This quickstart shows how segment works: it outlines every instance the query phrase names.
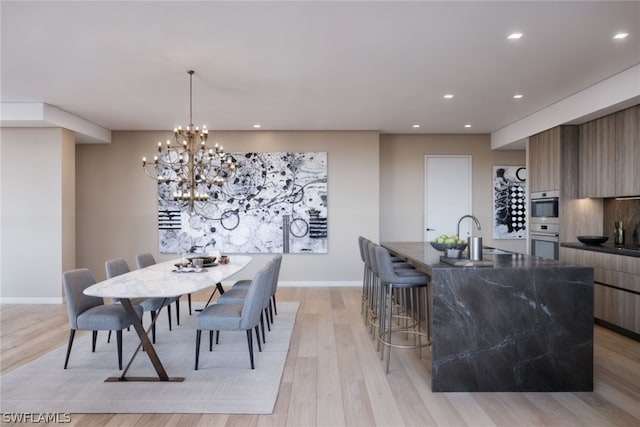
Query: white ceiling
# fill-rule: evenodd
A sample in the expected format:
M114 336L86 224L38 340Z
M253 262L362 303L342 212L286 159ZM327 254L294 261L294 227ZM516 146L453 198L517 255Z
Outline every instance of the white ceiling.
M427 1L241 2L202 1L194 2L145 1L128 2L1 1L1 102L43 102L112 130L162 130L188 124L188 69L194 69L194 123L215 130L251 130L256 122L265 130L375 130L385 133L491 133L640 63L640 2L589 1L585 2L431 2ZM525 34L520 40L507 40L507 34L517 31ZM626 40L611 39L618 30L630 33ZM520 101L511 98L516 92L525 95ZM451 100L442 99L447 92L456 95Z

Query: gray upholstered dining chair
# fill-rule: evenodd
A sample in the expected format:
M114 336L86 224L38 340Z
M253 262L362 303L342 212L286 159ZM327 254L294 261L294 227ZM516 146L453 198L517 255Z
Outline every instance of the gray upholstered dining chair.
M269 291L269 283L270 277L273 273L273 263L258 272L254 277L252 283L242 304L217 304L210 305L197 315L196 324L195 370L198 370L201 336L202 330L209 330L209 350L212 351L213 331L216 331L216 343L218 345L219 331L246 331L251 366L254 370L253 335L252 329L256 331L258 347L261 352L258 326L263 304L264 294Z
M136 265L138 269L144 268L153 265L157 263L151 253L144 253L136 256ZM177 325L180 325L180 306L179 302L181 297L175 297L173 298L169 298L167 302L166 301L169 323L169 328L171 331L171 321L170 304L175 302L176 314L176 321ZM190 293L189 296L190 299Z
M277 255L270 261L276 263L276 268L269 295L269 312L271 320L273 324L273 313L277 314L276 296L280 270L282 261L282 255ZM251 284L251 280L242 279L236 282L229 291L225 292L218 300L229 301L234 297L243 298L246 291Z
M150 312L152 323L152 342L156 344L156 330L154 321L159 311L166 305L170 303L171 299L167 298L141 298L143 299L132 300L132 303L139 305L146 311ZM105 262L105 267L107 278L112 278L129 272L130 270L127 261L119 257ZM171 315L169 306L167 310L169 319L169 328L171 331ZM112 302L116 303L120 302L117 300L112 300Z
M271 283L271 286L269 298L269 308L271 320L273 324L273 311L277 316L276 296L281 266L282 260L282 255L276 255L274 261L275 265L275 271L273 275L273 279Z
M148 253L143 253L145 254L140 254L136 256L136 263L138 269L146 267L155 264L156 262L152 254ZM176 310L177 324L180 325L179 298L176 298ZM193 314L192 313L192 300L190 292L187 296L189 315Z
M63 285L70 325L70 333L64 365L64 369L67 369L70 354L76 330L91 330L93 334L92 339L92 352L95 352L97 336L97 331L101 330L116 331L117 340L118 367L122 370L122 330L132 325L133 321L120 304L105 305L102 298L85 295L83 291L90 286L96 283L94 277L88 269L83 268L63 272ZM143 308L137 305L132 305L139 318L143 316Z
M262 334L262 341L266 344L266 337L264 325L265 317L267 321L267 327L270 332L273 322L272 297L275 301L275 293L276 293L282 259L282 255L275 255L264 268L270 268L271 273L268 282L268 287L265 291L262 304L263 309L263 313L261 313L260 322ZM224 304L242 304L246 296L251 285L251 281L245 285L243 284L238 286L234 285L231 289L223 294L218 298L217 303Z

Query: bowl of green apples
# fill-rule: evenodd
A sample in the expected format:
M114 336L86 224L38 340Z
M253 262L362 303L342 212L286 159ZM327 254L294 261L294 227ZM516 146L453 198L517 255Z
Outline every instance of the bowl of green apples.
M457 250L458 258L465 249L467 248L467 243L456 235L441 235L434 240L430 242L431 246L435 249L439 251L445 252L447 254L452 253L456 253Z

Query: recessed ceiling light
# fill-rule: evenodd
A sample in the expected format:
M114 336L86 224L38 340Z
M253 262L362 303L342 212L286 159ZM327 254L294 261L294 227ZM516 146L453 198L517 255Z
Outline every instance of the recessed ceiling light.
M419 128L422 127L418 124L413 124L412 127L415 128Z
M628 33L624 33L620 32L621 33L616 33L613 38L616 39L625 39L628 35Z
M446 94L442 97L445 99L450 99L454 97L454 95L452 94Z
M259 124L254 124L253 127L256 128L261 128L261 125Z
M518 39L520 39L523 35L523 33L515 32L517 33L514 33L510 34L507 38L511 40Z
M470 124L465 124L464 127L466 128L470 128L473 126Z
M519 99L523 98L523 95L521 94L517 94L513 95L514 100L515 99Z

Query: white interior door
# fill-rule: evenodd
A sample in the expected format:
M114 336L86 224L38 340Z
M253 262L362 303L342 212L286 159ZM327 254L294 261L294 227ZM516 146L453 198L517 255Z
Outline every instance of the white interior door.
M472 155L426 155L425 160L425 188L424 231L425 241L430 241L442 234L452 235L456 233L457 221L464 215L472 213ZM465 240L470 234L471 221L465 219L460 226L460 237Z

